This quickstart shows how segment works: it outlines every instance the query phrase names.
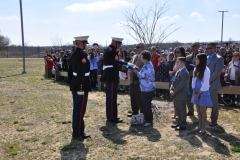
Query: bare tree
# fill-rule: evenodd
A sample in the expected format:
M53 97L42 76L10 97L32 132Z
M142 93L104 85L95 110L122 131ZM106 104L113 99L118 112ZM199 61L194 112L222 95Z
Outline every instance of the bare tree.
M156 1L153 6L152 6L145 12L146 9L142 9L140 14L139 15L138 9L139 5L137 5L132 11L130 8L124 12L124 14L126 18L126 22L121 24L125 27L125 31L133 38L138 42L142 42L149 45L154 44L158 45L162 43L166 38L174 32L180 28L177 28L174 29L168 33L166 32L174 23L171 24L164 28L161 27L163 26L159 26L158 21L163 14L169 9L169 8L166 1L163 5L160 5L160 1Z
M11 42L9 37L5 36L2 35L0 31L0 47L5 47L9 46L10 42Z
M61 47L62 45L62 39L59 35L55 35L55 36L51 38L52 46L57 47Z

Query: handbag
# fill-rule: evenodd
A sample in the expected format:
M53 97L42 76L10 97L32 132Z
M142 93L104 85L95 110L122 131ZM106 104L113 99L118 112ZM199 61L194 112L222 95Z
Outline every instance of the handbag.
M130 123L132 125L139 125L144 123L144 114L142 113L140 113L136 115L132 115L132 117Z

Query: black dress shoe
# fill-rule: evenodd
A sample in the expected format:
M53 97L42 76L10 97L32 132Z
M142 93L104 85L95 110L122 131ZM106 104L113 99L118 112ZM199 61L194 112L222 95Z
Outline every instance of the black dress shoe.
M123 120L119 118L116 120L106 120L109 122L118 123L122 123L123 121Z
M176 128L180 126L177 124L173 125L172 124L171 128Z
M128 113L127 117L128 115L128 117L132 117L132 113Z
M84 133L83 138L84 139L90 138L90 135L86 133Z
M191 113L188 112L186 115L187 116L193 116L195 114Z
M176 130L186 130L186 128L185 127L181 127L179 126L174 129Z

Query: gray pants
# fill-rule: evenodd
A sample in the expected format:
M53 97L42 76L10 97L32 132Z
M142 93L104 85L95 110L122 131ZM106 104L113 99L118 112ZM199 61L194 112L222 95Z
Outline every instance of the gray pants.
M187 125L186 120L186 100L174 100L174 103L176 108L177 114L179 118L177 122L177 126L178 125L181 127L186 128Z
M212 108L211 117L210 117L212 121L216 121L218 120L219 110L218 95L218 89L210 89L209 92L210 90L210 94L213 105Z

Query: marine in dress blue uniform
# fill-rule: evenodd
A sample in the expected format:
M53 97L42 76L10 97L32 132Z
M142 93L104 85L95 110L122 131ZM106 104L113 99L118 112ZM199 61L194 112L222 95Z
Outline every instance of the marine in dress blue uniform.
M122 121L119 117L118 119L117 99L117 90L119 82L119 71L123 70L122 69L122 65L119 61L118 52L115 50L117 49L121 46L123 38L118 38L114 37L113 36L111 45L105 50L103 57L103 74L100 81L105 82L106 88L106 113L107 121L119 123L123 122Z
M70 90L72 91L73 103L72 127L73 132L72 133L72 138L75 139L85 139L90 137L90 135L86 134L84 131L85 126L83 118L86 110L86 107L88 99L88 93L91 89L91 85L89 77L90 73L90 63L87 57L87 53L83 51L88 43L87 39L88 39L89 36L82 36L80 37L73 37L76 39L73 42L76 47L75 51L72 54L69 60L69 64L72 70L72 79L70 85Z

